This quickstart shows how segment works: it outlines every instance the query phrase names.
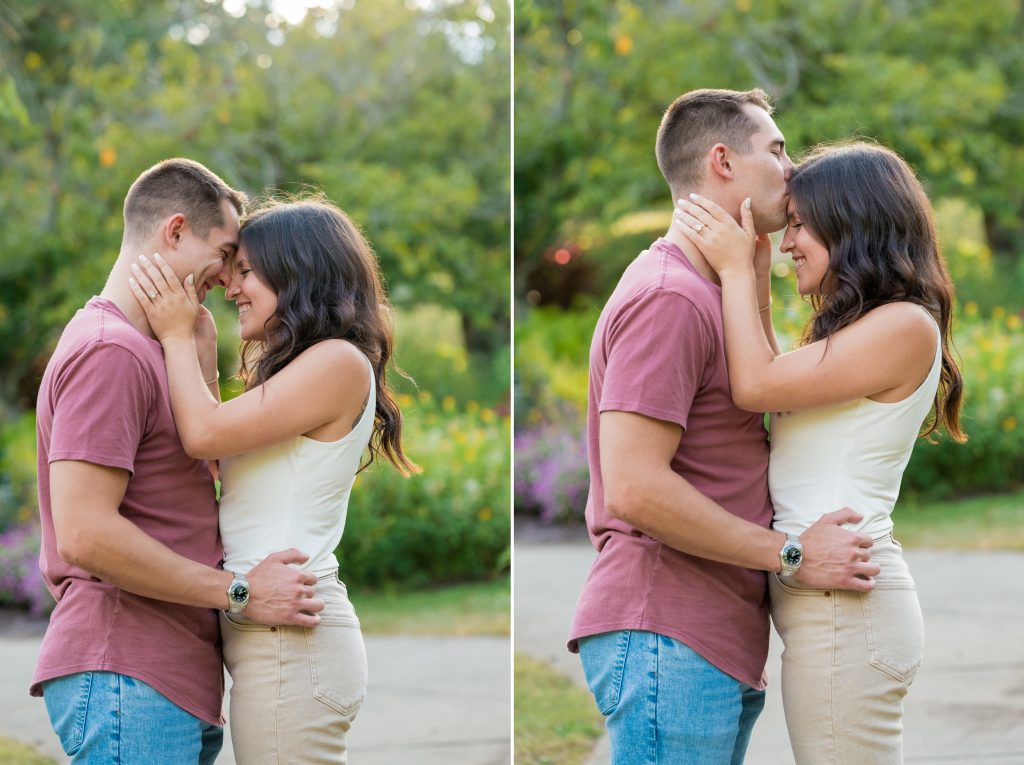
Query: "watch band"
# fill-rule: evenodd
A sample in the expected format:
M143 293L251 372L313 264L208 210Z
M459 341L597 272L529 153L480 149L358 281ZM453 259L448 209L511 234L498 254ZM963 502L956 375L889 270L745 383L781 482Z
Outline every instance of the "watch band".
M242 574L234 572L232 581L227 590L228 602L228 607L227 611L232 614L237 614L242 612L248 604L249 598L249 586L246 577Z

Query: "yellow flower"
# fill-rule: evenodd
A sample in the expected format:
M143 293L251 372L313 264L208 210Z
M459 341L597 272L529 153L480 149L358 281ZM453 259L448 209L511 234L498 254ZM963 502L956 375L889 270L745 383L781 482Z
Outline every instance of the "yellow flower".
M1005 419L1002 424L1004 430L1009 432L1015 430L1017 426L1017 421L1015 417L1011 416Z
M454 397L450 395L446 395L442 401L442 408L447 412L453 412L455 408L455 401Z
M491 507L483 507L478 511L477 516L480 521L488 521L492 518L493 514Z
M1022 323L1020 316L1016 314L1010 314L1007 318L1007 325L1009 329L1017 329L1021 327Z
M490 423L496 420L496 415L493 409L486 408L481 411L481 420L486 423Z
M466 411L471 414L476 413L480 408L478 403L474 400L470 400L466 405Z
M997 306L993 309L992 314L993 318L1000 319L1005 316L1005 309L1001 306Z
M976 302L972 301L968 301L964 306L964 313L968 316L976 316L978 312L978 307Z

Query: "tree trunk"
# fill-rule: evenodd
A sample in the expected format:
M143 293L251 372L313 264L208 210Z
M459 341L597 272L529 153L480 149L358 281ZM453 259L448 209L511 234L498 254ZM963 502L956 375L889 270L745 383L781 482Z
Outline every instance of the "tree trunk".
M1015 261L1024 256L1024 226L1021 222L1022 218L1018 217L1014 226L1006 226L994 212L984 211L983 216L987 243L994 257L1004 261Z

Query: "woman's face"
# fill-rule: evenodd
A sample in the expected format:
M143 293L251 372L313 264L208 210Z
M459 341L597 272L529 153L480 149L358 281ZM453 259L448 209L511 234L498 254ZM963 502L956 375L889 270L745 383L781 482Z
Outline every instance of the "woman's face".
M821 294L823 287L823 280L827 272L829 261L829 251L812 229L802 221L795 203L791 197L787 209L789 222L780 247L781 251L790 254L794 262L798 293L802 295Z
M231 279L226 291L226 297L236 302L239 314L240 334L242 339L261 341L266 339L265 329L268 321L273 316L277 306L277 294L261 280L249 262L244 244L239 250L232 265Z

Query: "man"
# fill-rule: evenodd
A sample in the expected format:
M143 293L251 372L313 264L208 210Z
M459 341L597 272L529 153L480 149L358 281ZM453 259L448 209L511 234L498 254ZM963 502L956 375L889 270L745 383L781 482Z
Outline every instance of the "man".
M767 488L768 449L762 416L741 411L732 403L725 360L720 285L705 259L681 236L671 230L628 266L598 321L591 347L588 434L591 485L586 515L591 539L598 552L577 606L569 643L570 650L579 650L590 687L607 722L614 765L641 763L735 765L743 760L753 724L763 707L769 623L765 572L782 572L812 586L869 590L879 567L869 561L870 538L841 529L839 524L860 519L849 509L832 512L797 539L768 529L773 515ZM739 219L741 201L750 196L759 233L781 229L786 223L786 179L792 166L763 91L697 90L680 96L666 112L658 133L656 156L674 200L699 191Z
M306 559L297 549L273 554L238 580L218 566L222 557L213 480L206 462L189 458L183 449L173 422L161 348L129 287L132 264L140 253L159 253L181 279L191 275L202 300L238 247L239 216L246 198L199 163L173 158L148 169L134 182L124 202L124 231L120 252L103 291L76 314L65 329L43 377L37 405L39 499L43 536L40 568L57 603L42 645L30 693L44 696L51 723L75 763L212 763L221 747L223 676L216 609L231 609L263 623L316 625L323 602L312 597L316 577L286 565ZM207 311L197 324L197 343L207 384L217 386L215 329Z

